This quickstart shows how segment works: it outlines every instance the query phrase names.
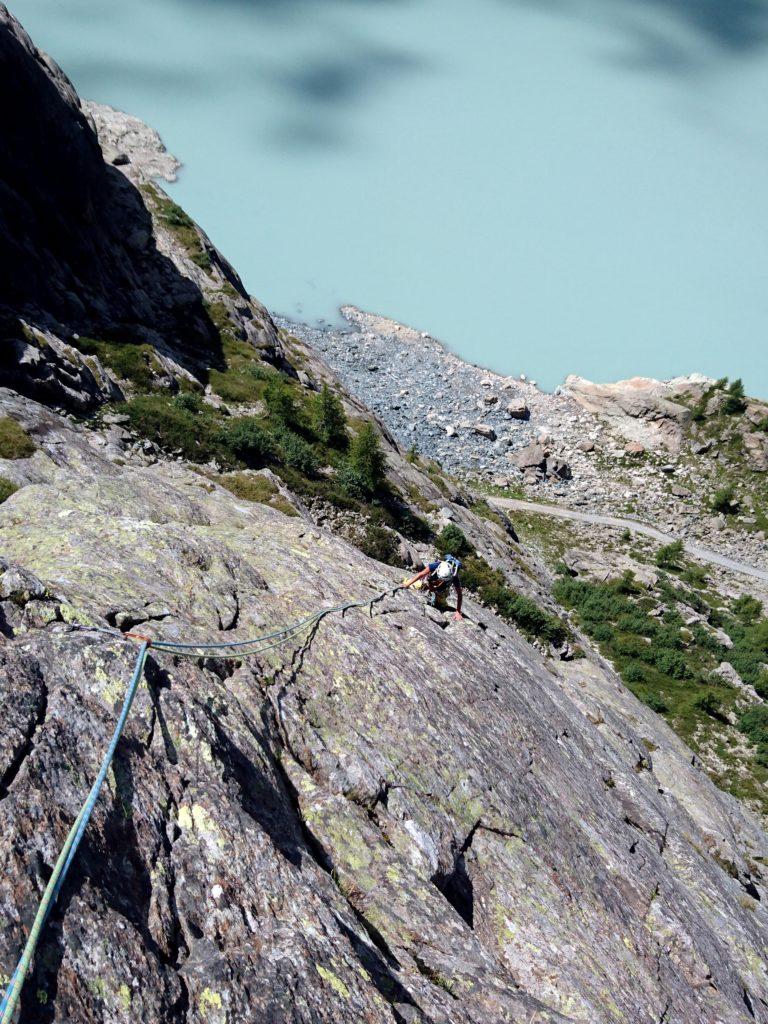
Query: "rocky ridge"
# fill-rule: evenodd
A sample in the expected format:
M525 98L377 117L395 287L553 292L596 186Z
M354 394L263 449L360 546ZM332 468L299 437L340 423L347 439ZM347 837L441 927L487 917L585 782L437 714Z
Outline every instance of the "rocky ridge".
M585 657L562 660L468 596L466 620L458 624L411 593L393 592L404 571L368 558L339 535L332 520L281 481L282 510L231 494L216 467L197 465L130 432L117 411L132 382L77 347L80 322L48 311L44 292L30 305L3 294L25 345L0 388L0 421L15 423L31 442L0 460L0 474L19 488L0 504L0 973L10 975L51 867L107 743L135 649L127 640L80 626L140 630L156 638L240 640L349 598L372 601L367 609L325 618L310 634L255 658L181 660L150 652L147 675L81 852L47 926L22 1001L21 1022L224 1024L228 1021L515 1024L564 1020L612 1024L768 1022L766 835L752 813L712 784L694 755L585 643ZM113 169L136 187L151 252L161 251L207 310L222 302L229 337L248 347L250 362L276 364L308 390L335 378L308 346L279 333L263 307L240 292L235 274L146 180L138 152L158 156L148 136L109 111L99 135ZM417 495L433 528L458 523L479 552L519 590L551 608L545 571L500 523L476 514L462 485L412 463L382 424L390 486ZM210 409L222 401L204 380L220 358L221 331L191 359L173 332L153 334L152 388L179 394L196 383ZM0 8L0 38L39 96L60 76ZM85 132L77 98L69 94L61 122ZM350 417L371 421L364 404L338 388ZM403 562L432 549L401 534ZM71 414L116 399L112 411L84 419ZM70 146L66 130L55 157L65 163Z

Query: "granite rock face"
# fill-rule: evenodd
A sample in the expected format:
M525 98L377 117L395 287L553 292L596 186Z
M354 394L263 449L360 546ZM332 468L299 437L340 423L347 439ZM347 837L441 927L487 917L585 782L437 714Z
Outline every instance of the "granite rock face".
M77 352L77 334L150 343L188 372L221 363L221 335L211 311L211 302L221 302L234 317L240 338L253 344L265 358L279 362L281 353L276 330L266 310L248 297L237 275L196 226L189 229L196 241L193 252L162 214L163 193L148 178L159 173L170 178L176 165L150 130L140 131L134 118L92 103L85 112L72 85L56 64L36 47L5 6L0 3L0 87L2 91L0 177L0 382L32 397L84 412L112 397L94 378L101 371ZM46 374L45 365L59 359L59 371ZM94 126L100 129L109 163L104 158ZM40 346L48 348L41 361ZM59 346L48 344L53 335Z
M401 591L344 616L329 616L309 635L254 659L196 661L151 654L144 684L84 845L44 937L24 999L22 1021L228 1021L633 1022L768 1022L764 872L768 840L751 816L713 786L664 723L628 693L613 673L591 657L568 663L550 661L491 613L467 601L468 620L456 624ZM97 769L135 653L132 643L72 626L139 622L148 635L181 640L237 640L301 618L313 609L390 590L402 577L310 523L240 500L177 464L125 468L103 461L92 436L27 403L57 442L36 455L38 484L25 486L0 507L3 546L0 749L0 971L10 973L56 852Z

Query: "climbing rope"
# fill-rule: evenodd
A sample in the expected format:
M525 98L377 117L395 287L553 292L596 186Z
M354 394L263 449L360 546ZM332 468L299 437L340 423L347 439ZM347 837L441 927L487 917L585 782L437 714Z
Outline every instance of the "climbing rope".
M73 628L104 633L114 638L140 640L140 647L114 732L95 781L67 836L44 892L20 959L0 1004L0 1024L10 1024L13 1016L43 928L56 901L86 829L124 729L142 677L149 647L179 657L203 658L216 657L249 657L278 647L321 621L325 616L371 605L403 588L399 586L381 592L365 600L348 602L320 610L297 622L250 640L215 643L191 644L157 640L134 633L126 633L97 626L77 626Z

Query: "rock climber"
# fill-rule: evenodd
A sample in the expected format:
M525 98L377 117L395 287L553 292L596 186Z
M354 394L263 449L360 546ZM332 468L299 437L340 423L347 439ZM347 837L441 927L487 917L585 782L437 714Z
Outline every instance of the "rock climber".
M452 585L456 592L456 609L454 615L455 620L462 620L462 587L458 575L461 565L461 561L448 553L443 559L429 563L415 576L403 584L405 588L425 589L428 593L430 602L438 607L443 607L449 590Z

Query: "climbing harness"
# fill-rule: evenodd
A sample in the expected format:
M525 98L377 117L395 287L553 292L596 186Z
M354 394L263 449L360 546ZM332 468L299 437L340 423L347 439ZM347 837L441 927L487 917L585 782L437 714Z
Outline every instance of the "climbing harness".
M74 625L75 629L104 633L115 638L137 640L140 645L133 672L124 697L122 709L96 779L67 836L44 892L20 959L0 1004L0 1024L10 1024L12 1019L43 928L60 892L88 824L102 786L111 765L141 680L149 648L180 657L200 658L223 657L246 657L259 654L279 646L318 623L328 615L344 613L355 608L368 607L403 588L397 585L363 601L354 601L319 610L296 623L246 641L195 644L158 640L136 633L95 626Z

